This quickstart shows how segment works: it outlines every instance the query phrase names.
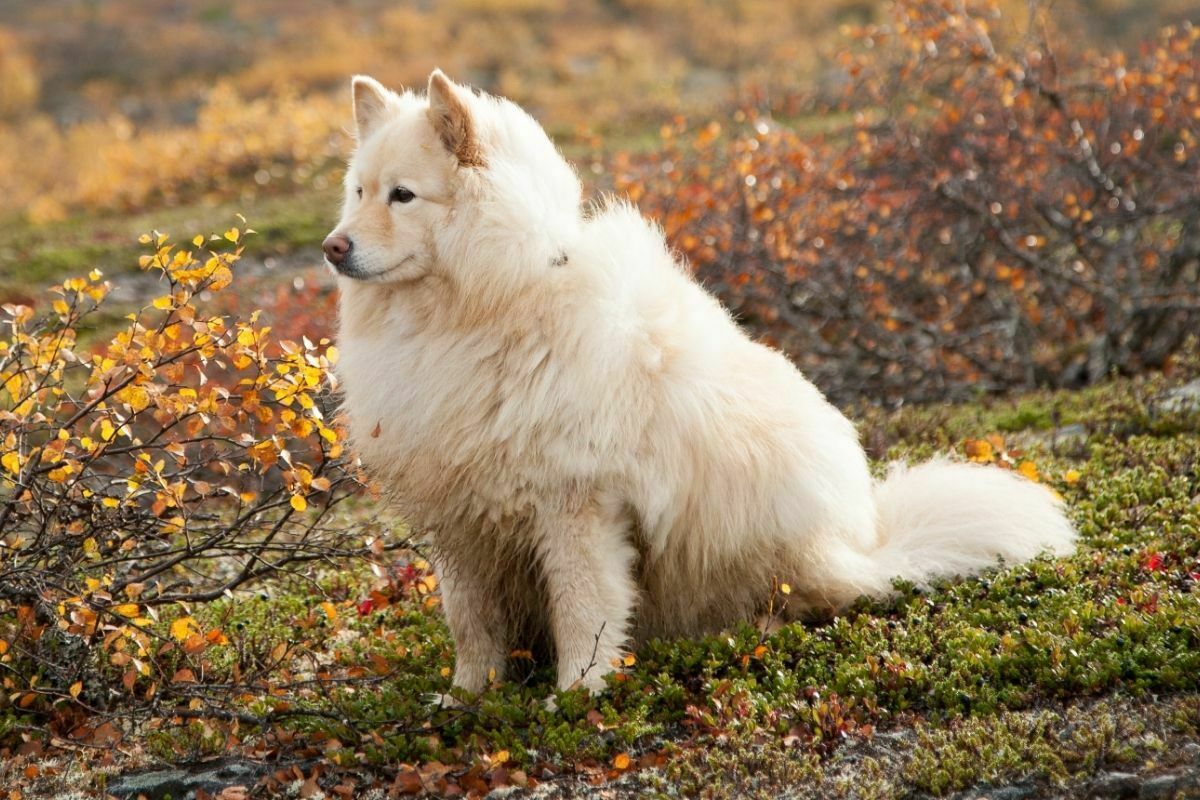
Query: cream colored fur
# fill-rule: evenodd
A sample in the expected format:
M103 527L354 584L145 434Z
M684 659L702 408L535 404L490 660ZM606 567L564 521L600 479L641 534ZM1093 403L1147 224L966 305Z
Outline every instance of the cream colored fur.
M503 673L507 654L540 633L554 645L560 688L579 683L596 690L623 651L648 637L700 634L761 616L781 582L793 587L784 618L815 608L841 608L861 595L885 596L894 577L924 581L1072 549L1073 532L1051 492L1006 471L941 460L893 471L883 483L873 482L854 426L778 352L751 341L670 252L660 231L621 201L582 211L580 183L538 124L511 102L468 91L435 72L426 95L389 92L368 77L353 81L359 145L347 172L344 214L334 233L354 243L341 288L340 371L353 444L405 520L433 544L447 616L457 647L456 685L475 692ZM412 202L387 202L398 185L413 191Z

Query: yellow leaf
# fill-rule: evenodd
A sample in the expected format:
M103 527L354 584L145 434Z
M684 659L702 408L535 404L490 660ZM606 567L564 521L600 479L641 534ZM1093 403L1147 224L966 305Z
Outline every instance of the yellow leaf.
M240 231L236 228L231 228L224 233L224 237L230 241L236 243L240 238Z
M204 243L204 235L196 235L192 241L193 245L196 247L201 247Z
M791 591L790 585L786 583L782 583L779 588L782 594L786 595L790 595Z
M319 605L331 622L336 622L338 615L336 608L330 601L324 601Z
M325 356L328 361L328 363L332 365L338 363L339 352L336 346L331 345L326 350Z
M98 552L98 546L95 538L89 537L82 543L82 548L85 554L89 556L95 556Z
M53 310L61 316L67 316L70 311L69 305L63 300L59 299L54 301L52 304Z
M226 267L222 265L217 268L213 273L210 283L209 288L214 291L218 291L225 288L232 282L233 278L232 272Z
M497 764L505 764L510 758L510 754L508 750L501 750L494 754L491 759L492 763Z
M185 641L191 633L196 624L194 619L189 616L185 616L177 619L172 622L170 628L171 637L180 642Z
M118 614L125 617L135 617L139 615L140 611L139 605L132 603L118 605L114 610Z
M153 307L157 309L164 310L172 308L174 301L172 296L168 295L165 295L155 298L152 302Z
M5 453L0 458L0 462L5 470L14 475L19 472L21 463L19 454L15 451L10 451Z
M81 681L78 681L70 686L69 691L71 697L77 699L82 691L83 686Z
M307 506L307 501L302 495L293 495L290 501L291 507L298 512L302 512L306 510Z

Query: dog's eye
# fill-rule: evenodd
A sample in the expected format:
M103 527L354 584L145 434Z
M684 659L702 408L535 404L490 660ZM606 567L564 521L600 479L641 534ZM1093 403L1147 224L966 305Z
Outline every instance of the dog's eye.
M363 195L363 191L362 187L358 187L356 190L357 198L361 199Z
M415 194L411 191L404 187L396 187L389 193L389 203L394 202L406 203L410 202L415 198Z

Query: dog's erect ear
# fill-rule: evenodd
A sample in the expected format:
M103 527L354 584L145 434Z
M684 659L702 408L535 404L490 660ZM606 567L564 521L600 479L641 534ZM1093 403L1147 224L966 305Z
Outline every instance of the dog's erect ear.
M388 102L389 91L376 80L368 76L357 75L352 80L353 108L357 131L357 140L361 143L384 118Z
M483 166L483 160L475 127L466 96L466 90L454 83L439 70L434 70L429 79L428 90L430 120L439 138L450 153L454 155L462 166Z

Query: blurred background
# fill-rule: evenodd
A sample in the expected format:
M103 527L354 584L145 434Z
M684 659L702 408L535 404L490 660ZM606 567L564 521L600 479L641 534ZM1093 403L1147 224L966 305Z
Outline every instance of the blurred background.
M328 327L332 300L316 263L319 242L336 217L341 166L350 151L348 77L363 71L391 85L420 87L435 65L461 81L511 97L541 120L595 188L631 194L664 223L673 243L695 261L702 276L757 333L795 353L822 349L789 338L809 272L795 251L832 240L809 231L759 264L745 251L748 267L729 279L714 247L722 238L695 226L705 210L727 208L720 201L673 218L683 194L671 187L721 185L712 172L687 172L681 158L737 171L737 136L795 136L776 165L806 148L840 159L825 147L851 145L916 103L915 125L947 110L936 96L887 85L886 74L915 56L913 81L943 86L940 70L973 69L982 56L954 45L938 50L943 37L984 35L1000 81L979 97L1028 72L1030 53L1053 50L1055 74L1039 71L1039 85L1015 85L1036 95L1072 68L1113 70L1116 58L1153 55L1161 28L1199 16L1200 4L1186 0L1066 0L1040 5L1022 0L931 2L735 0L484 0L304 3L287 0L38 0L0 0L0 299L31 301L46 282L99 266L111 276L136 270L136 235L157 228L181 237L226 227L240 211L259 234L247 241L247 268L265 305L299 295L320 327ZM963 363L960 377L930 389L982 381L988 389L1061 379L1069 364L1086 361L1095 337L1082 337L1075 351L1055 354L1050 365L1032 344L1019 371L990 377ZM877 354L850 390L892 394L919 373L882 374L892 354ZM773 270L787 277L762 289L790 306L773 312L738 294L738 280L753 285ZM886 324L911 329L911 319L866 305L855 314L882 313ZM144 295L134 277L114 297L132 304ZM772 199L753 196L752 228ZM910 315L941 326L946 320L916 308ZM823 378L827 389L837 389L838 371L830 367ZM1103 371L1116 362L1103 357L1087 369ZM749 238L749 228L727 234L736 242Z

